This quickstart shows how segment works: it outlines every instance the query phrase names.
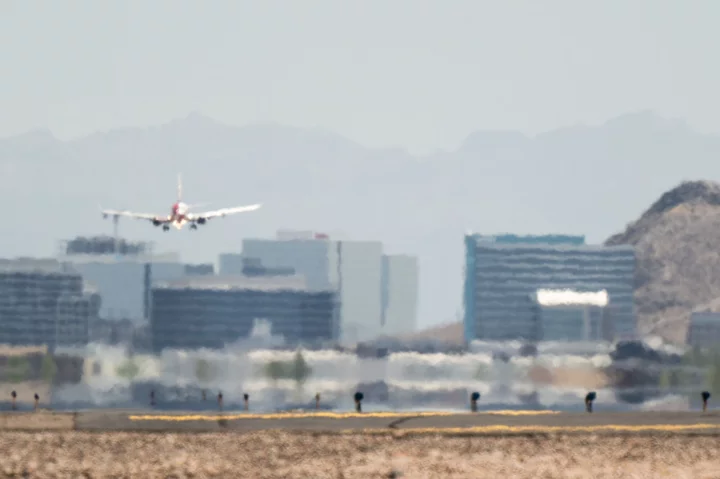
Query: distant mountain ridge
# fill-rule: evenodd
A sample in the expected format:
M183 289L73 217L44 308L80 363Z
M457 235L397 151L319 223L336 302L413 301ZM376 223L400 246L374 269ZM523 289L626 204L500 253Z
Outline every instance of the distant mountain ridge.
M421 276L420 323L424 325L443 323L454 317L461 304L463 260L463 234L469 230L486 233L496 232L585 234L590 242L598 242L640 214L649 201L688 177L720 179L720 138L694 132L681 123L646 112L621 116L596 127L582 126L563 128L532 137L513 132L477 132L469 135L457 150L416 157L399 148L371 149L324 130L270 125L232 127L195 113L153 128L124 128L65 142L42 130L0 140L0 201L12 206L5 211L6 234L0 236L0 256L54 254L55 239L112 232L111 222L102 222L97 207L128 208L146 212L165 212L174 198L176 172L183 172L185 191L189 202L210 202L214 206L263 202L263 210L214 222L195 233L164 234L147 223L121 222L121 234L130 238L156 241L156 249L179 251L191 262L214 260L219 252L239 251L242 236L273 236L277 229L289 228L344 231L350 239L382 239L388 252L419 255Z

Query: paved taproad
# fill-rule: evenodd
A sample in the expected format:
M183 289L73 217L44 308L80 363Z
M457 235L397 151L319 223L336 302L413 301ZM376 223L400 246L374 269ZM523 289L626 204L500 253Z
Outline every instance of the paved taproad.
M199 414L193 413L171 413L155 414L143 412L113 411L93 411L74 414L74 429L92 431L137 431L212 432L227 431L244 432L264 430L284 430L291 431L388 433L395 430L408 433L491 434L558 432L573 433L603 432L654 433L658 432L720 434L720 412L661 412L617 413L558 413L547 411L500 411L458 414L441 412L413 413L335 413L331 412L303 413L256 414L244 412L232 412Z

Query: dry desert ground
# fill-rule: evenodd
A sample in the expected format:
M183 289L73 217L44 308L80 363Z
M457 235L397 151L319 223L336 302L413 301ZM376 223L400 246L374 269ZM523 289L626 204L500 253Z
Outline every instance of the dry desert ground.
M643 436L571 435L446 437L438 435L374 436L358 434L342 435L266 431L244 434L222 433L194 434L180 433L101 433L60 431L56 432L0 432L0 477L175 478L374 478L402 477L407 478L552 478L561 477L584 478L720 478L720 439L713 436L649 435Z

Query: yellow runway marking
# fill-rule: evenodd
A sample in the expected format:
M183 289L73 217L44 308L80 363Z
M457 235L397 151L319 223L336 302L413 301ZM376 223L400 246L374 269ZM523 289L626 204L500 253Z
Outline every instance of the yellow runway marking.
M249 413L228 415L220 413L216 415L130 415L129 420L134 421L206 421L252 419L282 419L315 418L345 419L350 418L390 418L413 417L431 417L467 415L481 415L479 414L516 416L523 415L536 415L559 414L555 411L488 411L476 413L441 412L402 412L346 413L318 412L314 413L285 413L253 414Z
M518 416L535 415L540 415L559 414L559 412L557 411L544 410L538 411L512 410L501 410L497 411L487 411L476 413L468 413L471 415L483 414L496 415Z
M699 430L720 429L720 424L693 424L681 425L660 424L656 425L606 425L584 426L515 426L499 425L477 426L462 428L457 427L451 428L417 428L397 429L391 432L395 434L426 434L430 433L445 434L490 433L517 433L540 432L544 433L557 432L601 432L605 431L620 432L670 432ZM346 429L341 433L350 434L386 434L390 433L389 429Z

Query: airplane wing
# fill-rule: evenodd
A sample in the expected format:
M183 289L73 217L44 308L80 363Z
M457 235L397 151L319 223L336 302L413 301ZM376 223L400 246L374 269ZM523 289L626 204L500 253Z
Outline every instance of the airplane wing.
M218 217L223 217L227 215L258 210L262 205L260 204L253 204L255 205L241 206L228 208L224 208L212 211L187 215L188 221L194 221L203 222L210 219Z
M142 219L151 221L154 223L164 223L169 221L167 217L160 216L152 214L142 213L137 213L129 211L109 210L101 210L104 218L106 218L109 216L120 216L132 218L137 219Z

